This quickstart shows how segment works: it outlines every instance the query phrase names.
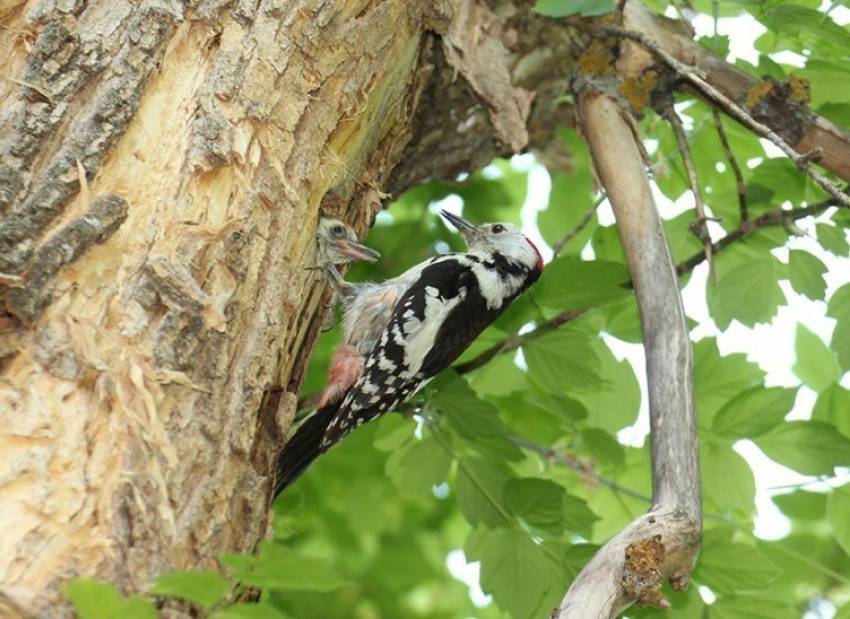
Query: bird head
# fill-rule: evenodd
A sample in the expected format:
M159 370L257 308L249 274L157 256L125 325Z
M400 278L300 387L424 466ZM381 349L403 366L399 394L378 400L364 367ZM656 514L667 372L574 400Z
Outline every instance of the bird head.
M532 241L525 236L520 229L510 223L492 223L475 226L463 218L442 209L441 214L451 223L455 226L464 238L469 252L498 253L507 258L526 266L529 270L535 268L542 272L544 265L543 259L539 251Z
M341 220L327 217L321 217L316 233L321 261L339 265L351 262L364 261L374 262L380 257L380 253L358 241L356 234L353 229Z

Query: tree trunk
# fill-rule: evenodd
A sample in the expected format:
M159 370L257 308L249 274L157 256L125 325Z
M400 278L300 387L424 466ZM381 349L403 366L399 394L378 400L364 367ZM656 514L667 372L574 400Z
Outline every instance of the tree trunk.
M292 415L306 364L324 318L325 287L314 270L314 230L320 206L364 229L381 204L383 187L403 188L427 178L445 178L487 163L496 154L526 147L531 92L511 85L524 81L543 91L564 91L566 68L542 70L539 56L524 62L522 77L508 73L519 61L517 34L483 4L458 0L439 4L399 2L168 2L11 0L0 4L2 62L0 90L0 283L5 287L0 325L0 529L0 615L62 613L60 586L78 574L111 581L127 592L144 590L151 575L181 568L215 568L222 552L250 552L269 532L273 463ZM567 36L548 21L513 12L517 30L549 28L558 34L542 47L534 34L525 48L534 51L563 48L545 57L550 65L566 50ZM545 147L556 119L547 98L536 133ZM409 144L405 165L389 176Z
M215 568L222 552L250 552L269 532L273 463L291 420L304 371L324 318L325 286L315 271L314 229L320 209L345 217L362 233L385 197L426 180L450 179L484 165L497 155L532 148L549 167L570 169L569 155L552 129L572 122L572 109L553 102L567 91L574 47L564 23L534 15L528 2L469 0L426 2L355 0L0 0L0 479L0 615L66 613L58 587L78 574L111 581L127 592L144 590L151 575L181 568ZM705 62L706 51L659 28L685 62ZM847 161L847 135L836 130L830 161ZM819 134L806 132L806 148L817 145Z

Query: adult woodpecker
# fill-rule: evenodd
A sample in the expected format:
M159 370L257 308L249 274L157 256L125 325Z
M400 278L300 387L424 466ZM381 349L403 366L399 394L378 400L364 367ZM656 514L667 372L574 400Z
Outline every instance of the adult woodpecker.
M324 394L316 412L302 423L285 446L278 463L276 496L298 478L314 460L354 429L403 403L460 356L484 329L497 319L513 301L538 279L543 269L543 260L536 246L514 225L503 223L474 225L460 217L442 210L443 216L462 232L468 252L443 254L416 265L403 274L380 285L362 285L340 292L345 311L344 326L351 348L362 350L362 367L352 385L340 393Z

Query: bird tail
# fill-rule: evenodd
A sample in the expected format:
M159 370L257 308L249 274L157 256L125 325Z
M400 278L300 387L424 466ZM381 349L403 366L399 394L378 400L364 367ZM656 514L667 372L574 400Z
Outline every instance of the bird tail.
M319 409L301 423L295 432L286 443L277 463L277 479L273 498L277 498L282 492L299 478L313 462L317 458L325 451L321 446L322 439L331 420L338 411L341 401L337 401Z

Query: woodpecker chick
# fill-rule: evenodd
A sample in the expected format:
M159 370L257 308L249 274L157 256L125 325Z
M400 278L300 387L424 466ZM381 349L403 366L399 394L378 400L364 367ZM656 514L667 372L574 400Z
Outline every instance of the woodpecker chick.
M341 298L348 285L339 273L336 265L342 265L358 261L365 261L374 262L380 257L380 253L373 249L359 242L353 229L341 220L327 217L321 217L316 233L319 258L319 267L330 284L334 292L331 302L332 309L337 298ZM324 330L333 328L335 321L335 314L333 308L328 316Z
M278 462L278 480L275 496L291 484L314 460L354 429L403 403L460 356L484 329L499 317L513 301L538 279L543 269L543 259L534 244L513 225L498 223L475 226L462 218L443 211L442 215L457 227L467 241L468 251L437 256L415 266L400 276L379 285L361 285L342 297L347 321L354 321L348 328L349 345L363 363L353 384L326 398L314 414L301 425L287 444Z
M380 253L373 249L359 242L353 229L341 220L327 217L321 217L316 233L319 251L320 267L329 269L331 265L343 265L351 262L364 261L373 262L380 258Z

